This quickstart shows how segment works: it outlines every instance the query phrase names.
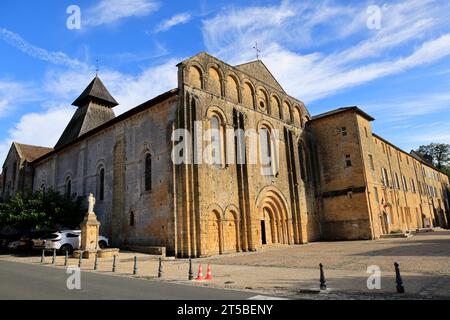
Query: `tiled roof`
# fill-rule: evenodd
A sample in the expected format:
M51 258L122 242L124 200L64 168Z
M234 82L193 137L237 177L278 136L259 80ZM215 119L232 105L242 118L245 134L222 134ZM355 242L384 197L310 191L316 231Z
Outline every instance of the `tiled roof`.
M15 143L17 150L20 154L27 162L31 162L40 157L54 150L53 149L53 148L44 147L31 145L28 145L15 142Z

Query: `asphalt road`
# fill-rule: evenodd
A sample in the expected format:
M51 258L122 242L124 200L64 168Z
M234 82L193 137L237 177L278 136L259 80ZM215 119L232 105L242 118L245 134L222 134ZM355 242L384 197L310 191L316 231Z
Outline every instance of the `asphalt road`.
M69 277L65 269L45 266L24 264L4 261L0 261L0 300L7 300L91 300L217 300L243 300L255 296L255 294L244 292L173 284L148 280L122 277L86 272L81 272L81 290L69 290L66 284Z

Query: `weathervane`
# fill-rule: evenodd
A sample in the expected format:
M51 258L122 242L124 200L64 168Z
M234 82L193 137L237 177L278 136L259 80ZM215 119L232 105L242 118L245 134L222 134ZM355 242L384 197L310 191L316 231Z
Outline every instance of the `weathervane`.
M252 48L256 50L256 55L258 61L260 56L261 51L258 47L258 43L256 42L255 41L255 46Z

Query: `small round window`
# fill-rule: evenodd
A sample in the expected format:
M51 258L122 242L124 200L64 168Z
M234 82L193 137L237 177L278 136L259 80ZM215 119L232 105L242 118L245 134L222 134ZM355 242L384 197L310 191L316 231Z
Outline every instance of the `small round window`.
M259 106L261 110L265 110L266 108L265 103L262 101L260 101Z

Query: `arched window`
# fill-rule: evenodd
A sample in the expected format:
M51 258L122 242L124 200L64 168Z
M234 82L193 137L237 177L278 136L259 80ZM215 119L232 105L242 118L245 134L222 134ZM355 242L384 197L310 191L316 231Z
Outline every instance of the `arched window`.
M150 154L147 154L145 157L145 174L144 172L145 178L145 191L150 191L152 188L152 159Z
M227 79L227 96L231 101L235 103L239 103L239 87L238 82L235 78L234 76L228 76Z
M258 89L257 95L257 99L258 107L262 112L268 112L268 99L266 94L262 89ZM270 111L269 112L270 114Z
M68 178L66 182L66 196L70 198L72 194L72 182L70 178Z
M203 89L203 84L202 86L203 80L202 73L199 68L195 66L191 66L189 69L189 80L188 80L192 86L196 88Z
M282 118L280 114L280 103L278 98L274 96L272 96L271 101L271 113L273 117L281 119Z
M306 173L306 166L304 150L303 146L301 142L299 142L298 145L298 149L300 165L300 175L302 180L305 181L306 181L307 178Z
M101 168L99 174L99 200L104 200L104 190L105 176L105 172L104 168Z
M134 227L135 225L135 218L134 213L132 210L130 213L129 224L129 226Z
M12 186L15 191L16 174L17 168L17 162L14 162L13 166L12 181Z
M300 126L302 125L301 120L301 112L298 106L295 106L293 109L294 123L295 125Z
M263 170L264 175L273 175L273 171L272 164L273 166L272 155L272 148L271 133L268 127L262 127L259 132L260 146L261 165Z
M290 106L287 102L284 102L283 105L283 120L289 123L292 121L291 117L291 113Z
M245 83L243 87L242 100L242 104L247 107L253 109L254 107L254 93L252 88L249 83Z
M218 117L214 115L215 116L212 116L210 120L211 138L211 150L212 164L219 166L223 165L222 164L222 135L220 121Z
M222 96L222 80L221 76L219 72L216 68L211 67L209 70L209 90L214 94L218 96Z

